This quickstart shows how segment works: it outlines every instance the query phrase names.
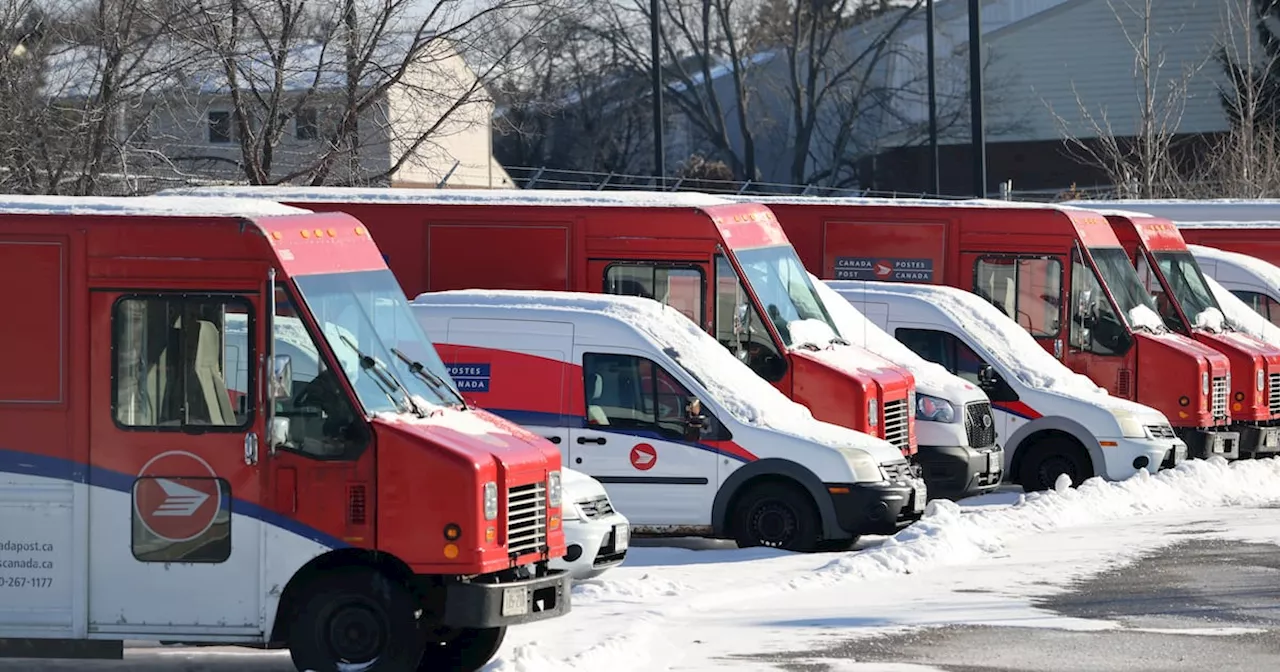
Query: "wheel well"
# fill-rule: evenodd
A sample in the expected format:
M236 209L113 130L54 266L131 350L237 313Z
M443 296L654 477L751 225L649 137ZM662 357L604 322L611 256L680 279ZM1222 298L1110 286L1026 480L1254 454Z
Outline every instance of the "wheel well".
M354 567L367 567L377 570L389 578L408 586L412 584L413 572L403 561L387 553L355 548L346 548L332 551L314 558L295 573L283 590L270 636L272 646L288 641L288 629L295 620L294 616L308 593L307 588L311 583L336 569Z
M734 532L734 514L741 498L753 489L768 484L775 484L791 488L801 493L817 513L821 517L821 511L808 489L803 484L792 478L778 473L764 473L750 478L742 483L733 493L729 500L724 513L724 529L731 539Z
M1095 469L1088 451L1080 440L1071 433L1058 429L1044 429L1027 436L1016 448L1010 468L1014 481L1020 484L1020 471L1026 454L1040 444L1053 441L1062 441L1073 446L1084 459L1087 467L1091 470Z

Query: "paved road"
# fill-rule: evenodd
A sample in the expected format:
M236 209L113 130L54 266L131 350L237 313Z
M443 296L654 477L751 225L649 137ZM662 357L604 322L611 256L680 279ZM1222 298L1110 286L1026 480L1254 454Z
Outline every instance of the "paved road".
M1072 591L1039 602L1035 605L1069 617L1117 622L1123 627L1114 630L1092 631L957 625L914 631L906 634L842 642L824 651L803 651L755 657L795 672L822 672L837 668L827 660L906 664L950 672L1254 672L1280 670L1280 546L1196 538L1162 549L1138 562L1077 584Z

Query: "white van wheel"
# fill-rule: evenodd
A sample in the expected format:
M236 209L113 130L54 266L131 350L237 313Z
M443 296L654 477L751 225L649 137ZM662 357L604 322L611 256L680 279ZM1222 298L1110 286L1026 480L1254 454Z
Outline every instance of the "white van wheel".
M1030 447L1027 454L1023 457L1018 471L1019 483L1026 492L1038 491L1052 489L1060 475L1067 474L1075 487L1094 474L1093 464L1084 448L1074 439L1064 436L1054 436L1050 435L1040 440Z
M740 548L764 546L800 552L811 552L817 550L821 528L820 515L808 494L792 483L768 481L751 486L737 498L733 513L733 535Z

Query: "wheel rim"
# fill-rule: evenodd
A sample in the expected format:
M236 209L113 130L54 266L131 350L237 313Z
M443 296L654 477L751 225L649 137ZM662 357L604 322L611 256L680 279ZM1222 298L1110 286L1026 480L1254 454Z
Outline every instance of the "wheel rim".
M355 665L366 664L376 661L382 652L388 639L387 635L389 624L385 614L381 608L364 602L354 602L339 606L328 619L325 631L330 650L337 661Z
M754 535L762 545L773 547L782 547L794 539L798 525L798 517L790 507L775 501L770 501L759 504L753 512L751 529Z
M1076 463L1062 454L1049 457L1042 461L1038 473L1042 487L1049 489L1055 487L1058 476L1064 473L1070 477L1074 485L1079 485Z

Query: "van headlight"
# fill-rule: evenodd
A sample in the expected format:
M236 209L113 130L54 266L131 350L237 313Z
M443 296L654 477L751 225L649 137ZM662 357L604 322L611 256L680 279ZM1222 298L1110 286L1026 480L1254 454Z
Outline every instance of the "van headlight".
M856 449L842 450L853 475L854 482L880 482L884 480L879 466L869 453Z
M496 482L486 482L483 486L483 511L485 520L495 520L498 512L498 490Z
M946 400L928 395L920 394L916 396L915 416L918 420L945 423L951 423L956 421L957 417L955 406Z
M550 507L557 508L561 506L562 500L561 471L553 471L548 474L547 480L548 502Z
M562 509L562 520L566 521L579 520L583 518L581 507L576 503L570 502Z
M1126 411L1120 410L1111 411L1119 426L1121 434L1124 438L1132 438L1139 439L1150 438L1148 431L1140 418Z

